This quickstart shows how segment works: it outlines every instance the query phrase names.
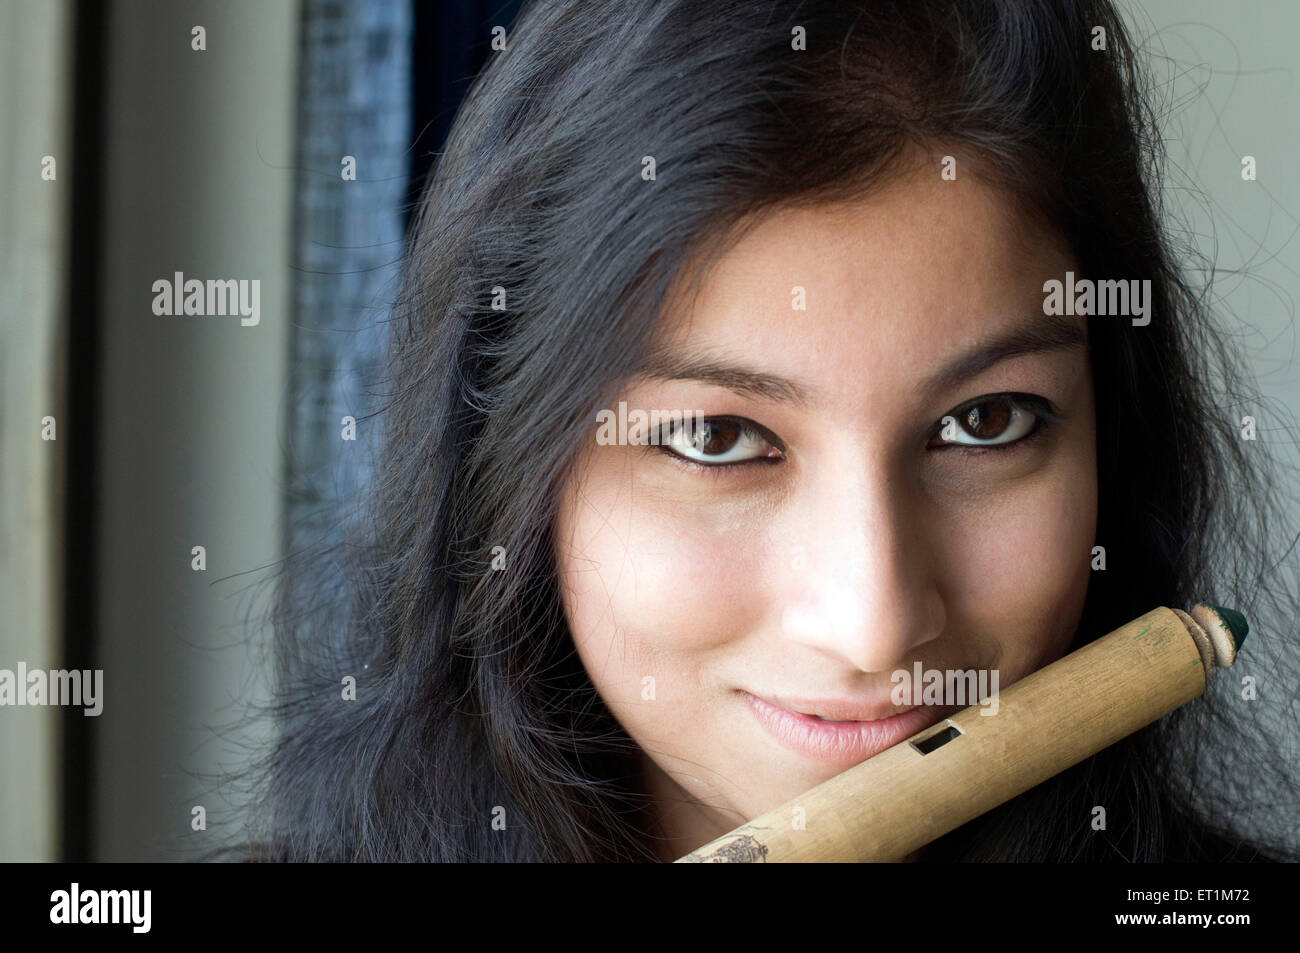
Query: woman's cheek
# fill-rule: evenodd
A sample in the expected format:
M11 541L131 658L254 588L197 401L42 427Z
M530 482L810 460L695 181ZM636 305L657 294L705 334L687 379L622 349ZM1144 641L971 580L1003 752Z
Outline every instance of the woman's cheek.
M1085 473L1079 480L1049 471L993 501L985 500L976 514L951 514L950 525L958 528L947 536L949 550L942 562L951 569L945 587L953 618L966 619L972 630L988 633L999 642L1003 685L1058 657L1071 640L1086 594L1095 529L1095 497Z
M710 656L723 653L755 625L761 601L753 590L754 568L764 547L754 545L754 529L742 520L721 520L688 507L666 505L659 498L609 486L598 492L592 485L573 512L571 554L560 554L562 575L567 581L566 610L577 649L594 683L612 705L617 699L642 700L652 690L655 700L687 703L705 676Z

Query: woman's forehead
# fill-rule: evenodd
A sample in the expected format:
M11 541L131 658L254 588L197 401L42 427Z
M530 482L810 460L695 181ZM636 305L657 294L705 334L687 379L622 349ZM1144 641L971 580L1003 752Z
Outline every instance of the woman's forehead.
M1059 238L1020 218L1002 192L975 179L944 181L936 169L896 177L862 199L822 205L772 210L748 226L743 236L714 261L693 295L674 298L658 331L651 371L660 373L675 353L692 355L696 366L744 355L826 369L845 362L867 371L877 360L921 371L948 355L1000 336L1050 336L1056 327L1042 309L1044 281L1062 277L1074 264Z

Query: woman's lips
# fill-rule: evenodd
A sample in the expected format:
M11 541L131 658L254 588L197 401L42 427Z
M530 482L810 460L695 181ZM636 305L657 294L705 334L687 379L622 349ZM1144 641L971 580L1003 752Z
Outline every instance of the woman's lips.
M817 761L848 766L865 760L939 721L951 709L935 707L917 706L887 717L870 720L848 721L826 721L814 716L787 709L742 690L760 724L784 747Z

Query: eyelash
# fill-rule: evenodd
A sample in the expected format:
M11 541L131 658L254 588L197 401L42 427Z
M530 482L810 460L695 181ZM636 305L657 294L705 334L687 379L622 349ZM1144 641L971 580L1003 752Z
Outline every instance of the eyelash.
M1063 418L1048 399L1035 395L1016 392L983 395L956 407L944 415L959 418L978 405L1004 401L1036 417L1034 429L1024 436L1008 443L977 445L946 443L930 449L949 451L954 450L973 455L1012 450L1037 439ZM726 415L704 418L708 422L732 422L740 428L744 437L764 440L783 454L780 458L760 457L720 464L709 464L689 459L675 452L664 442L646 448L658 451L668 456L672 462L691 472L712 471L714 477L722 477L721 471L753 465L772 465L784 462L786 450L783 444L774 434L747 418ZM929 439L932 440L943 431L942 419L932 428Z

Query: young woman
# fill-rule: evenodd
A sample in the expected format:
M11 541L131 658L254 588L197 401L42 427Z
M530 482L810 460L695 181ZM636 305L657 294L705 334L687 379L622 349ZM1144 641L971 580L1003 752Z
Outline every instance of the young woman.
M268 761L256 858L307 860L668 860L682 855L939 719L942 707L893 708L891 673L914 668L997 672L1001 688L1156 606L1209 600L1243 609L1256 631L1237 666L1194 703L926 847L921 860L1214 860L1292 857L1297 785L1285 756L1297 725L1259 718L1260 700L1236 680L1253 675L1258 695L1294 690L1295 569L1263 442L1242 439L1243 378L1181 268L1159 218L1159 142L1131 41L1108 2L574 0L529 6L464 103L423 205L394 322L383 448L364 516L338 548L289 561L280 612L283 732ZM1051 315L1043 288L1051 280L1124 281L1134 292L1122 314ZM627 435L610 416L665 409L704 421Z

